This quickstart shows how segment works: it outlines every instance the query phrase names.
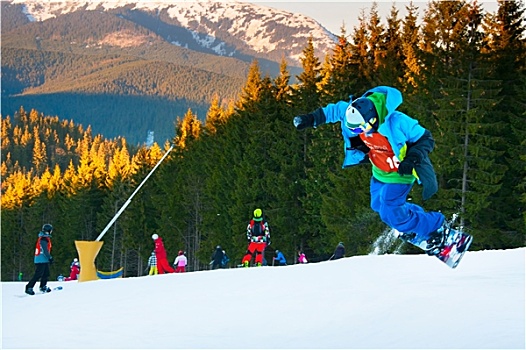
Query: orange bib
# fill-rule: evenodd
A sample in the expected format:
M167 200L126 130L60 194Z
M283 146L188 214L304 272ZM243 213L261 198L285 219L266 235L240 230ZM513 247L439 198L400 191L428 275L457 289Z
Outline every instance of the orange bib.
M367 135L364 133L360 134L360 137L366 145L370 150L368 155L372 163L381 170L387 172L397 172L398 167L400 162L394 153L390 144L386 137L376 132Z
M40 242L43 237L39 237L37 240L36 244L35 255L36 256L40 255L41 251L41 247ZM51 252L52 244L51 245L51 240L48 236L48 247L49 253Z

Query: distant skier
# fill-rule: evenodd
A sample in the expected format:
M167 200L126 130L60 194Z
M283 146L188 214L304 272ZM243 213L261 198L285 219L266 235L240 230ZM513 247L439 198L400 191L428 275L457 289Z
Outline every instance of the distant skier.
M370 184L371 202L372 209L377 212L384 223L400 232L413 234L412 243L421 246L430 255L436 255L440 253L450 229L449 223L441 212L425 212L423 208L413 203L407 202L407 197L415 181L419 181L423 186L423 199L427 200L438 190L437 179L428 154L433 150L435 142L430 132L420 125L418 121L397 110L403 101L401 92L393 87L379 86L369 90L363 95L356 99L351 96L350 101L342 101L319 108L308 114L296 116L293 121L296 128L300 130L310 127L314 128L327 123L340 123L345 147L344 168L360 164L372 164L372 176Z
M78 276L80 272L80 264L77 258L74 258L73 261L70 266L70 276L65 278L65 281L78 280Z
M51 255L51 250L52 246L51 239L51 235L53 228L51 224L44 224L41 231L38 235L34 256L34 261L36 269L34 275L25 287L25 294L34 295L35 293L33 289L36 282L40 280L40 291L44 293L52 292L51 290L47 285L50 272L49 269L49 265L53 263L53 259Z
M287 265L286 259L285 258L282 252L278 250L276 250L275 253L276 256L272 259L280 266L284 266Z
M151 255L148 260L149 273L147 274L152 275L156 275L158 274L157 263L157 259L155 253L155 251L152 251Z
M335 249L335 251L331 258L328 260L336 260L345 257L345 248L343 242L339 242Z
M183 251L179 251L177 256L174 262L175 272L178 273L183 273L185 272L185 268L187 264L187 259Z
M167 255L162 239L156 233L151 236L155 243L154 251L156 255L157 261L157 268L159 274L170 273L174 273L175 271L169 264L167 259Z
M223 250L222 250L221 246L217 245L215 250L212 256L212 260L211 264L212 266L212 270L219 269L217 268L222 268L222 264L224 256Z
M300 251L299 253L298 251L298 263L303 264L308 263L308 261L304 253Z
M267 221L263 219L262 209L254 209L253 215L253 219L248 223L246 235L249 243L246 253L242 260L243 267L249 267L253 255L255 254L255 260L256 266L262 266L263 262L265 249L270 243L270 230Z
M225 250L222 250L223 256L221 263L221 267L224 268L228 268L228 264L230 260Z

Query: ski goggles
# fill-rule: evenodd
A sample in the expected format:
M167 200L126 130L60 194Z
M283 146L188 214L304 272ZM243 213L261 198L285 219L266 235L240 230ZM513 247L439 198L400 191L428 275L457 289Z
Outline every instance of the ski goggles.
M372 130L373 129L372 125L376 122L376 118L372 118L367 122L365 122L358 125L354 124L350 124L346 122L346 127L352 132L356 134L360 134L364 132L368 132Z

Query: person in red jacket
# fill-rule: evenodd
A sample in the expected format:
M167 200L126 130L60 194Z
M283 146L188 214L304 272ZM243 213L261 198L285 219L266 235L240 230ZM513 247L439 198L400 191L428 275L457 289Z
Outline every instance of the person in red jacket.
M157 264L158 274L170 273L174 273L175 271L169 264L167 259L167 255L162 239L156 233L151 236L155 243L154 251L157 259Z
M77 258L74 258L74 259L70 267L71 272L69 277L65 278L66 281L77 280L80 272L80 263L79 263Z

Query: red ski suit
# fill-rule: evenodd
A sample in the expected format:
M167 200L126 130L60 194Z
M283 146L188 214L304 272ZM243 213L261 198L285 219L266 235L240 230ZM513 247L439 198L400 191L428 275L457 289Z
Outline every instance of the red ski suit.
M66 281L77 280L78 275L80 272L79 266L77 264L73 264L71 267L71 269L70 276L65 279Z
M175 271L170 265L167 260L167 254L162 240L159 236L154 242L155 242L155 246L154 250L157 260L157 262L158 274L171 273L175 272Z
M250 221L247 227L247 239L249 240L249 244L245 255L242 260L243 265L247 262L250 263L252 257L255 253L255 263L259 265L263 265L263 260L265 249L270 242L270 234L268 224L266 221L255 221L254 219Z

